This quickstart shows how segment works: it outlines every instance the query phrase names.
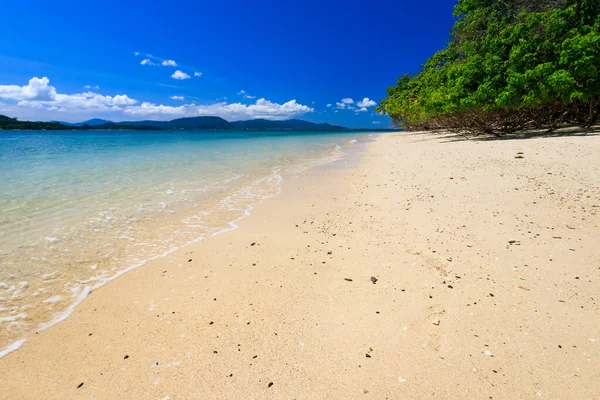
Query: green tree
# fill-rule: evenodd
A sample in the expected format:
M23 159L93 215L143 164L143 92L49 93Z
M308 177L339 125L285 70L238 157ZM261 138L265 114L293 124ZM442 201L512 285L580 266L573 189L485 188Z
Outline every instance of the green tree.
M376 110L391 117L393 122L409 130L442 128L499 134L532 127L555 127L561 124L578 124L588 127L598 121L600 104L600 0L460 0L453 11L457 19L447 48L433 55L415 76L406 75L399 79L396 86L390 87Z

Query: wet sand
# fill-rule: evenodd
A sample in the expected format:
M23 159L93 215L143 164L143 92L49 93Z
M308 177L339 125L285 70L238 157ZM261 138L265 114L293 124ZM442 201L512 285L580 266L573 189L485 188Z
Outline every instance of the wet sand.
M239 222L240 228L188 247L131 272L92 293L68 319L30 338L21 349L0 359L1 397L9 399L72 398L229 399L338 399L361 398L525 399L530 398L573 399L600 398L600 136L577 136L519 140L456 140L444 135L392 134L379 136L364 152L284 181L282 193L258 205L251 216Z

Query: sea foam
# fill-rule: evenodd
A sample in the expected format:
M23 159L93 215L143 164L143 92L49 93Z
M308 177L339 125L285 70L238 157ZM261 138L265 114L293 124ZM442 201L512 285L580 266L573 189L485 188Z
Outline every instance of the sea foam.
M277 156L259 154L272 139L265 139L252 149L252 141L242 140L237 148L228 143L216 153L208 146L187 146L174 149L158 147L160 154L148 154L136 175L138 166L129 162L135 158L118 158L130 164L116 169L112 174L98 177L114 183L93 188L95 181L89 178L87 159L73 160L73 154L69 152L68 172L73 176L81 169L85 177L81 187L71 187L59 195L62 201L57 203L56 213L48 216L48 221L59 221L68 224L60 229L53 228L39 237L52 246L33 241L25 246L15 241L15 247L42 251L35 260L47 264L36 282L18 287L9 280L0 284L17 299L34 300L35 307L46 304L50 316L41 321L31 320L29 330L0 351L0 358L24 344L28 332L46 329L70 316L81 302L93 291L113 280L151 261L171 254L181 248L238 228L239 221L250 215L257 204L280 193L283 179L281 171L295 165L294 157L302 153L293 140L287 148L277 149ZM343 154L343 148L334 144L344 141L341 137L324 139L320 148L308 140L302 142L319 149L307 165L313 166L339 159ZM269 157L282 159L285 163L271 169L269 174L252 181L252 177L267 172L265 166ZM203 209L204 199L221 195L225 196L211 207ZM137 230L133 224L148 224L166 235L156 237L143 225ZM206 173L220 169L228 172L218 182ZM229 159L244 165L240 171L231 173L233 167L225 164ZM69 225L82 219L80 212L86 212L88 216L84 226ZM188 159L202 160L202 164L183 163L182 153L188 154ZM160 160L160 167L150 172L152 160ZM109 165L114 159L102 153L102 161ZM79 255L79 248L95 251ZM32 184L34 190L45 182ZM69 196L82 194L89 197L83 198ZM16 322L11 316L5 322ZM170 169L171 165L177 168L176 172ZM93 239L106 242L88 242ZM15 179L15 188L20 182ZM133 198L136 202L128 206ZM32 214L23 209L25 215ZM53 167L61 166L54 162Z

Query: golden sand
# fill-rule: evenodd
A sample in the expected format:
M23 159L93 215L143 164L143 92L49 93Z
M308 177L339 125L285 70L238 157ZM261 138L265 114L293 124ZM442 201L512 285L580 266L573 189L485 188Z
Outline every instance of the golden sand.
M68 319L30 338L21 349L0 359L0 397L9 399L124 398L175 399L339 399L365 398L516 399L600 399L600 136L576 136L521 140L459 140L443 135L395 134L378 136L361 157L351 157L283 181L283 193L258 205L251 216L239 222L240 229L200 242L134 270L92 293Z

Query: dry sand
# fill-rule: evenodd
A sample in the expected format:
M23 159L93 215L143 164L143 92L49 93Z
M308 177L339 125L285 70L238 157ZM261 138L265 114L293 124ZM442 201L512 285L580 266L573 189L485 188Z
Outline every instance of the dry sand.
M407 399L411 398L470 399L600 399L600 135L520 140L458 141L439 135L391 134L378 137L364 153L308 172L301 177L284 181L282 194L259 205L251 217L241 221L239 229L189 247L133 271L91 294L67 320L30 338L22 348L0 360L0 397L8 399L142 398L155 399Z

